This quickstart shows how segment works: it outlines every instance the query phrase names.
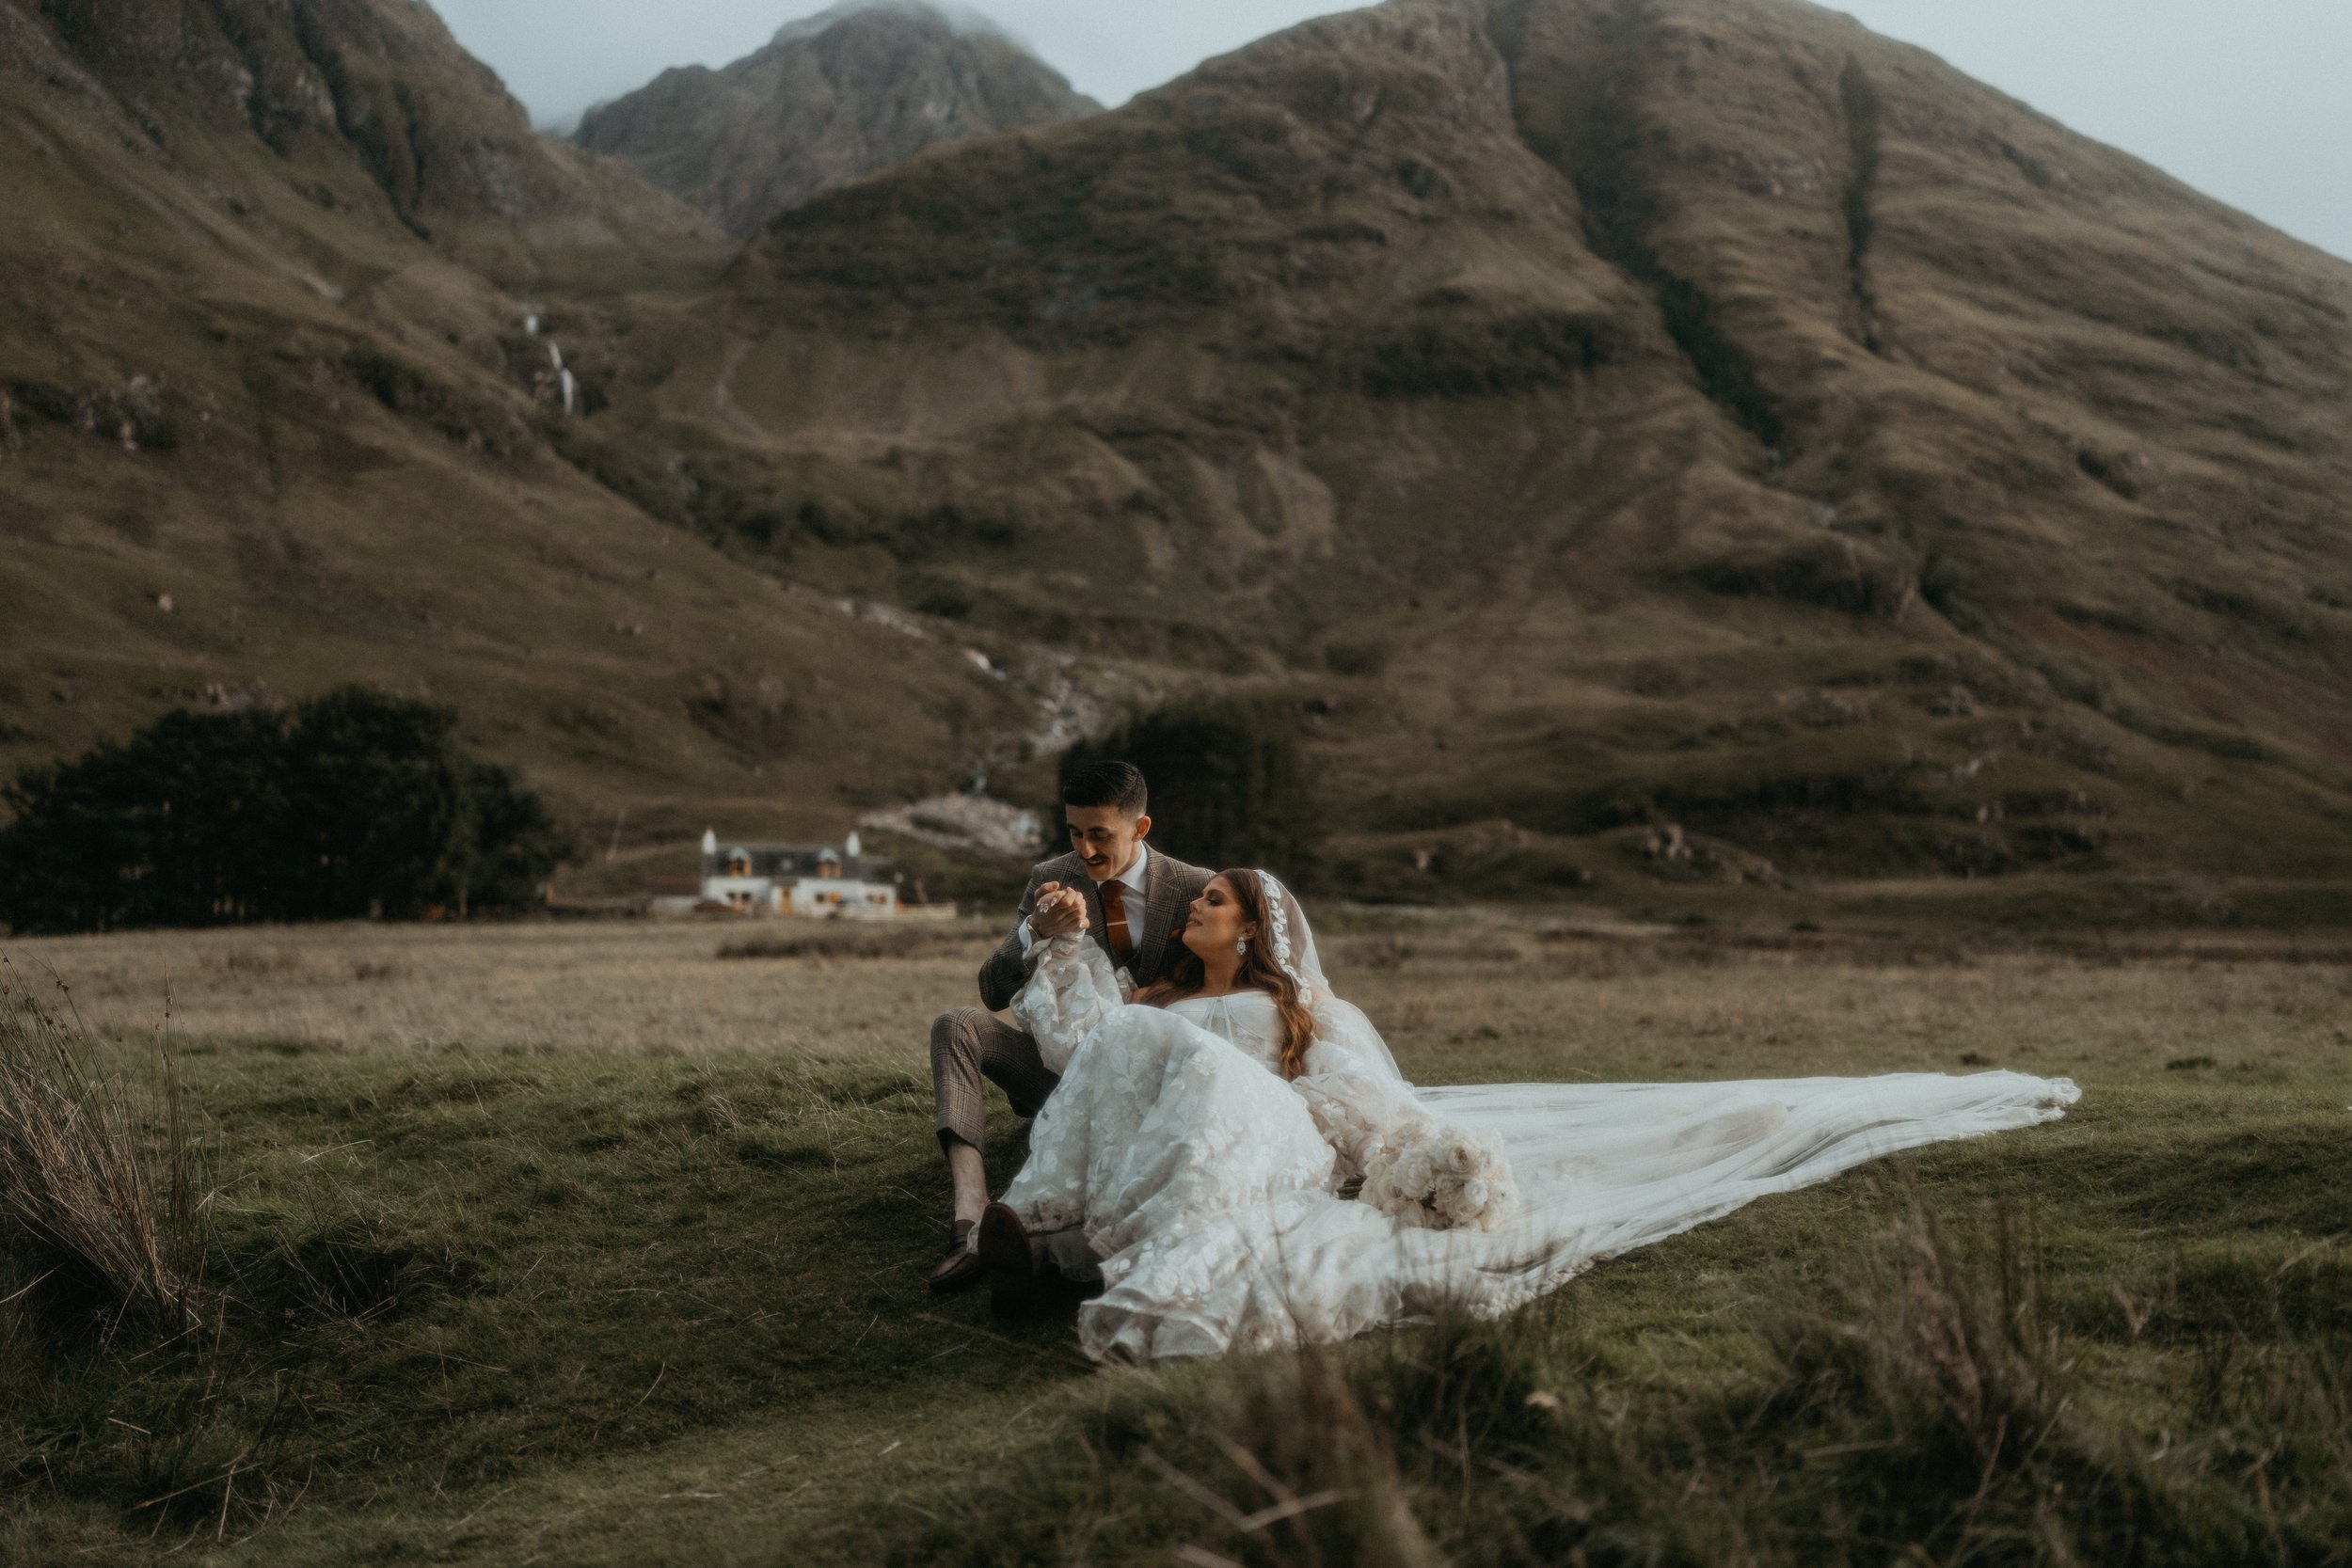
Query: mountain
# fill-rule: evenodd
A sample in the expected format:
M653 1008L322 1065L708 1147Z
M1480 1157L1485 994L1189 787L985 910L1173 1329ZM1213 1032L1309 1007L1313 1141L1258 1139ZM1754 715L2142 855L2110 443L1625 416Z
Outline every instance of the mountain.
M572 334L707 291L726 255L707 225L618 165L532 135L516 103L411 0L143 0L138 4L0 3L0 769L74 752L183 704L221 708L299 698L349 679L457 705L476 750L524 771L596 838L698 834L707 820L756 831L839 832L861 807L929 794L969 766L990 736L1034 722L1032 705L960 650L783 583L628 503L561 457L563 434L603 402L613 368Z
M736 250L618 162L532 138L510 99L408 0L0 2L0 766L68 752L186 699L230 705L357 677L459 703L477 747L546 783L573 822L650 842L721 821L816 832L990 770L1008 800L1030 800L1073 724L1187 691L1257 694L1289 706L1329 804L1328 885L1385 898L1596 888L1634 908L1677 880L1792 918L1791 879L1899 907L1922 888L2021 920L2086 910L2195 921L2352 909L2352 270L1837 14L1788 0L1402 0L1279 33L1112 111L936 148L782 212Z
M1018 43L976 16L950 13L914 0L855 0L781 29L768 46L717 71L698 66L667 71L641 90L589 111L576 134L580 146L618 158L739 238L776 214L941 144L1089 116L1101 108Z
M709 251L710 237L694 218L612 165L537 135L492 72L457 45L430 7L411 0L0 0L0 67L18 87L45 92L151 164L160 157L205 173L235 198L240 162L266 150L271 185L284 185L312 206L402 229L493 277L523 284L573 274L611 280L613 267L666 274L677 250Z
M1366 890L1434 893L1478 867L1572 883L1598 865L1737 878L2060 869L2344 876L2352 863L2352 269L1841 15L1787 0L1399 0L1270 37L1107 114L939 150L790 210L760 230L715 295L659 338L666 365L587 427L580 461L643 504L763 552L779 575L1001 629L1041 626L1075 648L1302 700Z

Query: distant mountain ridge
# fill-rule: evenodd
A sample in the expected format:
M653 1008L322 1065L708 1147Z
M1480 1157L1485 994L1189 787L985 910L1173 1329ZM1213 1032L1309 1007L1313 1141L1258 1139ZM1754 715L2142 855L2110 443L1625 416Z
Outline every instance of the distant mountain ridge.
M936 146L1025 127L1055 123L1100 111L1099 106L983 16L911 0L873 0L841 6L782 27L768 46L716 71L700 66L668 70L645 87L588 111L574 137L580 146L619 159L739 238L780 212Z

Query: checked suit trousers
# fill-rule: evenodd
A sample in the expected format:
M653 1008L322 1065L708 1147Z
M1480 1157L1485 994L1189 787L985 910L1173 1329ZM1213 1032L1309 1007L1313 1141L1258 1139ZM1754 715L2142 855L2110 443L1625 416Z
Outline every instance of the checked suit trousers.
M954 1008L935 1018L930 1038L938 1134L944 1146L951 1137L980 1149L985 1149L985 1084L992 1081L1004 1090L1015 1113L1025 1118L1034 1117L1058 1082L1058 1076L1046 1069L1031 1037L977 1007Z

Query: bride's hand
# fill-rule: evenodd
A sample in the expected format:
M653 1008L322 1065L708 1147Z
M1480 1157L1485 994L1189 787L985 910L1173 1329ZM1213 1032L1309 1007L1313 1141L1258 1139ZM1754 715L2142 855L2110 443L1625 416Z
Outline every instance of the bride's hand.
M1087 929L1089 922L1087 907L1083 895L1073 889L1067 889L1057 883L1047 883L1041 889L1029 919L1029 927L1033 937L1039 940Z

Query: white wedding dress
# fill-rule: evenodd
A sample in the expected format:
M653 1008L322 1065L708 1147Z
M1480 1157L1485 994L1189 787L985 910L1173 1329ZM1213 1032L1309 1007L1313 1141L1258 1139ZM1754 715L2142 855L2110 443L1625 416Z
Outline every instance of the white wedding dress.
M1105 1287L1079 1310L1080 1343L1091 1357L1137 1361L1340 1339L1375 1326L1422 1318L1444 1304L1495 1317L1559 1286L1597 1260L1676 1234L1770 1194L1792 1191L1892 1151L2051 1121L2080 1096L2073 1083L2005 1072L1614 1085L1521 1085L1417 1088L1405 1081L1370 1022L1328 990L1302 910L1275 879L1264 873L1279 954L1315 1012L1318 1036L1296 1082L1279 1076L1280 1024L1272 998L1256 990L1153 1008L1125 1004L1101 946L1073 936L1041 942L1014 1011L1062 1080L1031 1125L1029 1158L1003 1197L1032 1230L1083 1243ZM1361 1200L1340 1196L1345 1179L1368 1175Z

